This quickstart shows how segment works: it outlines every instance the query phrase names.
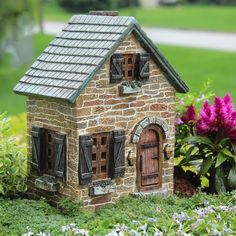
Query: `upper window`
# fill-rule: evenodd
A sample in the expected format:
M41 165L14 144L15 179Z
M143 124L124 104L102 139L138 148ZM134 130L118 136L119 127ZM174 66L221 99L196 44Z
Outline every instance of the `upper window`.
M115 54L111 57L110 70L110 82L113 83L118 83L122 81L123 80L129 81L136 80L141 81L148 80L149 78L149 65L150 55L147 53L140 53L138 54Z
M135 78L135 55L137 54L124 54L123 57L123 79L129 81L134 80Z
M45 173L52 175L53 173L53 168L55 161L54 145L55 143L55 132L49 130L45 130L45 147L46 151L45 156Z
M65 180L66 176L66 135L50 130L38 127L33 127L31 132L32 138L32 161L31 159L32 170L37 172L39 174L46 174L51 175L57 177L62 180Z

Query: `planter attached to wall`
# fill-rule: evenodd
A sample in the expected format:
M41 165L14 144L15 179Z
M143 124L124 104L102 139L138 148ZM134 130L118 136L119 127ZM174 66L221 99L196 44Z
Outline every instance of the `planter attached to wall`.
M35 186L40 189L42 189L46 191L53 192L57 192L59 189L59 184L57 180L56 181L56 177L47 175L42 175L44 176L41 176L35 180Z
M138 93L142 91L141 83L137 81L126 81L128 82L123 82L120 87L120 90L121 94L133 94Z
M115 192L116 190L116 185L109 179L107 180L102 180L94 182L93 183L89 185L89 195L92 196L97 196L104 195Z

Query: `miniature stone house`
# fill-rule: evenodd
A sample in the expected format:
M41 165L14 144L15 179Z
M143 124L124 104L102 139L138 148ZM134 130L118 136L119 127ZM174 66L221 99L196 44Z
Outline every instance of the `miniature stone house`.
M53 40L14 88L14 92L27 96L28 154L29 172L29 190L36 195L42 195L55 202L63 195L83 200L85 206L93 208L115 200L122 196L145 194L152 193L169 194L173 193L173 165L175 110L175 92L184 93L188 91L187 87L164 57L147 36L133 17L117 16L108 14L98 15L94 12L90 15L76 15L72 17L67 25L57 37Z

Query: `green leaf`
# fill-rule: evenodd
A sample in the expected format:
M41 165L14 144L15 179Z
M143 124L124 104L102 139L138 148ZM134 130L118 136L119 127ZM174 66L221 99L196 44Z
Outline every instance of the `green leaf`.
M4 195L5 194L3 186L0 184L0 193Z
M191 155L195 147L193 146L191 146L187 151L184 156L184 157L182 161L180 161L179 165L186 164L184 163L189 163L190 160L191 162Z
M234 164L231 168L231 169L228 176L228 183L230 187L230 188L235 189L236 189L236 164Z
M222 151L218 153L216 161L215 168L216 168L226 161L228 156L223 153L223 151Z
M187 143L185 142L192 144L201 144L209 146L211 148L215 149L216 147L215 145L209 138L201 136L193 136L185 138L179 143Z
M230 151L226 148L223 148L221 152L223 152L226 156L230 157L235 158L235 155Z
M210 157L203 159L203 161L201 165L200 172L201 175L205 175L213 164L213 163L215 159L215 157L211 157L210 155Z
M222 167L218 167L217 169L216 167L215 182L215 188L217 193L222 193L227 191L226 188L226 180L224 171Z

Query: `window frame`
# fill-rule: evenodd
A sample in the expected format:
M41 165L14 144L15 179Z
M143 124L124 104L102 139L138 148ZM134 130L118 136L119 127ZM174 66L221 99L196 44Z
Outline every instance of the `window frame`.
M98 180L105 179L109 178L109 172L110 158L111 138L111 133L109 132L102 132L104 133L100 133L92 134L93 143L92 146L92 173L93 171L92 181ZM102 172L102 168L104 168L105 166L105 171L103 170ZM104 144L104 139L106 140ZM105 154L105 159L104 156L104 152Z
M123 54L123 66L122 64L123 80L126 81L131 81L136 80L136 66L137 54L135 53L129 53L131 54L126 53L128 54ZM130 72L131 74L131 75L129 74Z

